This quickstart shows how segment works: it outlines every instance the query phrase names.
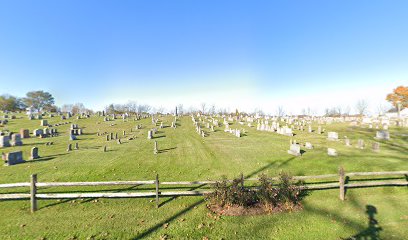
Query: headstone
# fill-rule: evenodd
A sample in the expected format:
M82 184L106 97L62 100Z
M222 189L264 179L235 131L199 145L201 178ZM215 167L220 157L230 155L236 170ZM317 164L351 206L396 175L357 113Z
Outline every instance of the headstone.
M106 137L106 141L109 141L109 135L107 133Z
M148 139L152 139L153 138L153 134L151 130L148 131L148 136L147 137Z
M103 152L107 152L107 146L105 145L103 149Z
M336 150L337 149L329 148L327 150L328 155L331 156L338 156L338 154Z
M44 135L43 134L43 130L41 129L36 129L33 131L33 135L37 137L40 136Z
M390 138L390 136L389 131L383 130L382 131L378 131L377 130L375 139L382 140L389 140Z
M361 149L364 149L365 146L364 141L365 140L359 139L358 138L358 142L357 147Z
M41 126L48 126L48 121L46 120L41 120Z
M11 152L6 154L5 159L5 165L8 166L14 165L26 162L23 159L22 151L17 151L15 152Z
M11 146L10 143L10 137L8 136L0 136L0 148L6 147L10 147Z
M28 129L20 129L20 134L22 138L30 138L30 133Z
M321 126L318 126L318 128L317 133L319 134L323 133L322 132Z
M288 153L295 156L301 156L300 149L300 145L296 144L291 144L290 146L290 150L288 150Z
M154 141L154 154L158 154L158 146L157 141Z
M126 131L124 129L123 131L123 136L127 135L126 134Z
M336 132L328 132L328 137L327 139L331 141L337 141L338 139L338 133Z
M346 138L345 141L345 145L347 146L351 146L350 139Z
M380 148L380 143L376 142L375 141L372 145L372 147L373 151L378 152L379 152Z
M121 144L121 139L117 139L117 144Z
M11 146L22 146L23 144L21 140L21 135L19 134L13 134L11 138L11 142L10 140Z
M308 149L313 149L313 145L309 142L306 142L305 144L305 148Z
M38 159L40 157L38 152L39 152L37 147L33 147L31 150L30 157L29 159L31 160Z

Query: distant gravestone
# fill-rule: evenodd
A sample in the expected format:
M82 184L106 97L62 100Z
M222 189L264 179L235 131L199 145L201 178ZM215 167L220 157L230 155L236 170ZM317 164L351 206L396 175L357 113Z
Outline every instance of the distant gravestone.
M121 142L122 144L121 139L117 139L117 144L121 144Z
M6 154L5 159L5 165L8 166L14 165L26 162L23 159L22 151L17 151L15 152L11 152Z
M318 126L317 133L319 134L323 133L322 132L321 126Z
M381 130L383 131L378 131L377 130L375 139L382 140L389 140L390 138L390 136L389 131Z
M241 137L241 131L240 130L236 130L235 132L235 136L239 138Z
M290 150L288 150L288 153L295 156L301 156L300 149L300 145L296 144L291 144L290 146Z
M28 129L20 129L20 134L22 138L30 138L30 133Z
M11 138L11 142L10 140L11 146L22 146L23 144L23 142L21 140L21 135L19 134L13 134Z
M33 135L37 137L40 136L44 135L43 134L43 130L41 129L36 129L33 131Z
M41 120L41 126L48 126L48 121L46 120Z
M41 156L39 156L39 151L37 147L33 147L31 150L30 157L29 159L32 160L37 159Z
M111 140L109 139L109 135L107 133L106 137L106 141L107 141Z
M158 146L157 141L154 141L154 154L158 154Z
M327 139L331 141L337 141L338 139L338 133L336 132L328 132L328 137Z
M347 146L351 146L350 139L346 138L345 141L345 145Z
M305 148L308 149L313 149L313 145L309 142L306 142L305 144Z
M364 141L365 140L359 139L358 140L357 147L361 149L364 149L365 146Z
M375 141L372 145L372 150L375 152L379 152L380 150L380 143L376 142Z
M327 150L328 155L331 156L338 156L338 154L336 150L337 149L329 148Z
M11 146L10 143L10 137L8 136L0 136L0 148L6 147L10 147Z
M148 139L152 139L153 138L153 134L151 130L148 131L148 136L147 137Z
M107 152L107 149L106 144L103 149L103 152Z

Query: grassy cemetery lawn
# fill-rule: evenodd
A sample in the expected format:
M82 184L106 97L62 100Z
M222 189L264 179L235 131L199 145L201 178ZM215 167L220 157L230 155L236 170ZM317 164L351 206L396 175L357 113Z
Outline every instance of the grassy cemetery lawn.
M26 163L10 166L0 166L0 183L30 182L30 174L37 173L39 182L153 180L158 173L161 181L217 180L224 176L230 179L239 176L241 172L247 178L258 177L262 172L275 177L282 170L295 175L337 174L339 166L343 166L346 172L391 171L408 170L408 129L390 127L391 141L378 141L374 139L377 129L365 127L353 127L345 123L322 125L326 132L322 134L294 130L296 136L289 137L270 132L257 131L255 127L234 123L231 128L246 129L241 139L224 131L224 126L215 128L215 133L203 128L209 135L204 138L197 133L189 116L178 118L176 130L170 127L173 116L160 117L166 127L158 130L153 139L147 139L147 131L154 127L150 118L135 121L129 117L125 122L121 119L104 122L102 117L93 116L86 119L70 118L64 121L57 116L52 118L43 117L51 124L66 122L77 123L84 133L75 141L70 141L68 136L70 124L58 126L59 137L23 139L24 146L3 148L0 151L7 152L22 150ZM39 200L39 210L32 215L29 200L0 201L0 239L137 239L141 238L162 239L239 239L338 239L356 236L378 236L385 239L404 239L408 234L408 187L375 187L348 189L345 201L339 200L339 189L311 192L304 202L302 211L269 215L236 217L216 216L208 211L202 197L160 198L161 205L157 209L153 198L50 200ZM108 187L87 187L41 188L38 192L71 192L104 191L125 192L137 189L154 189L154 185L139 187L124 186ZM22 128L33 130L40 127L40 120L29 120L21 114L0 129L18 132ZM287 154L291 138L301 143L312 142L314 149L300 148L306 152L297 157ZM118 133L122 140L120 145L114 140L106 141L106 135L96 136L98 132ZM28 161L31 147L38 147L41 158ZM328 131L338 132L340 141L326 141ZM28 188L15 189L0 189L0 193L28 192ZM326 148L335 148L338 152L338 157L328 157ZM365 149L356 149L357 139L364 139ZM374 152L370 146L376 141L380 143L380 152ZM66 151L68 144L79 144L79 150ZM344 135L351 139L351 148L344 145ZM158 142L159 154L153 154L154 141ZM136 124L142 124L142 129L135 130ZM317 122L311 127L317 131ZM46 147L45 142L54 142ZM194 190L189 185L185 190ZM379 224L372 224L374 218ZM125 129L127 137L122 137ZM102 151L106 144L107 152Z

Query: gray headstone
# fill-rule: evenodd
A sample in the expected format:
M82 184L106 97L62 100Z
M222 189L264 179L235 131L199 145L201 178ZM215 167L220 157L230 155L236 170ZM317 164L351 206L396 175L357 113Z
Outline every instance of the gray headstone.
M8 136L0 136L0 148L6 147L10 147L11 146L10 143L10 137Z
M338 154L336 150L332 148L328 148L327 150L329 150L327 152L329 156L338 156Z
M22 146L23 144L23 142L21 140L21 135L19 134L13 134L11 138L11 142L10 140L11 146Z
M8 166L14 165L26 162L23 159L22 151L17 151L15 152L11 152L6 154L5 158L5 165Z
M300 145L296 144L291 144L290 146L290 150L288 150L288 153L295 156L301 156L300 149Z
M41 156L39 156L39 151L37 147L33 147L31 150L30 157L29 159L32 160L37 159Z
M389 131L383 130L382 131L378 131L376 132L376 136L375 138L379 140L389 140L390 138L390 136Z
M327 139L331 141L337 141L338 139L338 133L336 132L328 132L328 137Z

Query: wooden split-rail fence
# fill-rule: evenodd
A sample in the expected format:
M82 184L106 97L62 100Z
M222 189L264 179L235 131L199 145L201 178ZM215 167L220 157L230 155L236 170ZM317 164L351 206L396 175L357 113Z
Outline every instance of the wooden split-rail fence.
M189 196L197 196L204 195L211 192L211 190L193 190L187 191L183 190L169 191L164 186L180 186L211 185L218 181L185 181L163 182L159 182L159 175L157 174L155 180L143 181L115 181L93 182L38 182L37 174L32 174L30 182L12 183L0 184L0 189L5 188L13 188L30 187L30 193L0 193L0 200L9 200L30 199L32 213L37 210L37 199L69 199L92 198L146 198L148 197L155 198L157 208L159 205L159 197ZM330 183L309 182L305 182L305 189L312 190L339 189L339 198L344 201L346 188L357 188L387 186L408 186L408 171L370 172L356 172L346 173L343 168L339 168L338 174L331 174L312 176L295 176L291 179L298 180L304 180L329 179L338 178L338 182L325 180ZM38 188L55 187L96 186L127 186L155 185L155 192L103 192L71 193L38 193ZM384 177L380 179L356 179L359 183L348 183L350 177L372 177L375 176L395 176L392 178L384 179ZM249 178L245 179L241 173L242 184L248 181L257 181L257 178ZM272 180L278 180L280 177L273 177Z

